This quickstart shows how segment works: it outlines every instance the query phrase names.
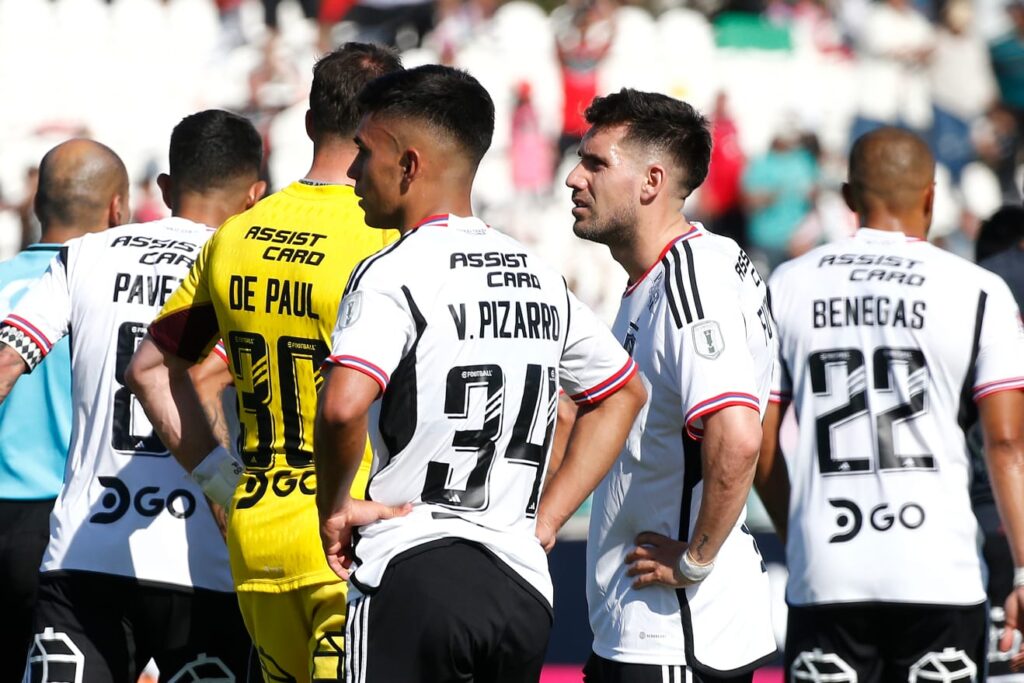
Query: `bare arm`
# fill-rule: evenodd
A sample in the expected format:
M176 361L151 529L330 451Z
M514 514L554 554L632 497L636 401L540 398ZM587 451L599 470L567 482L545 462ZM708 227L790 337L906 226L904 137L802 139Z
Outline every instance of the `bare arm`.
M314 448L317 479L316 496L321 528L321 537L328 564L343 579L347 580L354 557L351 542L352 530L356 527L408 513L412 506L390 507L375 502L352 499L350 490L364 453L367 435L367 412L380 392L380 386L364 373L345 367L329 368L319 399L314 430Z
M0 405L5 400L17 381L29 368L21 356L8 345L0 343Z
M1024 567L1024 391L1004 391L984 397L978 402L986 456L993 490L1015 567ZM1013 630L1024 628L1024 586L1014 587L1005 604L1007 627L999 644L1000 650L1007 651L1012 646ZM1024 649L1015 653L1010 665L1017 671L1024 663Z
M540 502L537 517L537 535L546 550L553 548L557 532L593 490L609 470L620 452L635 419L648 397L640 378L637 374L621 389L598 403L580 408L570 435L563 462L545 489Z
M221 395L224 389L232 384L233 377L227 364L212 352L204 361L190 369L189 373L210 427L218 443L229 449L230 436Z
M564 460L570 434L573 428L578 410L576 404L564 393L559 396L557 408L557 419L549 461L545 478L545 482L549 482Z
M704 565L713 562L728 535L732 530L747 499L754 476L761 439L761 427L758 413L746 406L730 406L704 417L704 438L702 446L703 493L690 544L651 532L643 532L636 537L637 546L626 558L626 563L632 565L626 574L636 577L633 585L638 588L659 584L681 587L690 584L681 574L678 565L682 554L688 550L695 563Z
M755 487L772 521L780 540L785 544L787 535L790 486L786 464L778 448L779 431L787 405L772 402L768 405L762 425L763 434L754 482Z
M218 445L199 397L189 375L191 363L163 350L147 335L136 352L126 372L126 383L139 400L159 437L185 469L190 472Z

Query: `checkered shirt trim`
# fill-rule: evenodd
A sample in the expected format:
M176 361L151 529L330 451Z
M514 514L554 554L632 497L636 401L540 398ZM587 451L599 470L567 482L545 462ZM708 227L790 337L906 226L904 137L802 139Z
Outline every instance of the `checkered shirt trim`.
M15 327L9 325L0 326L0 342L12 348L27 364L29 373L36 368L43 359L45 355L43 351L27 333Z

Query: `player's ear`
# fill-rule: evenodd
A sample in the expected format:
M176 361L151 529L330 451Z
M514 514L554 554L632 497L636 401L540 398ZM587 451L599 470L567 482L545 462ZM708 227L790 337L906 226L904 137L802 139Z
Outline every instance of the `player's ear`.
M399 162L402 169L402 180L403 184L407 184L416 178L422 170L422 157L416 148L407 148L402 154Z
M305 131L308 137L311 141L315 141L315 135L314 137L315 130L312 117L312 111L308 109L306 110L304 123L305 125Z
M857 210L854 204L851 187L849 183L844 182L841 188L841 192L845 203L850 210L856 213Z
M157 176L156 182L161 192L162 198L166 206L173 211L173 180L167 173L162 173Z
M129 221L129 205L128 196L118 193L113 195L108 206L108 216L107 221L108 227L114 227L123 225Z
M654 200L664 190L668 179L665 167L658 164L654 164L648 167L641 188L641 203L647 204Z
M266 181L258 180L251 185L247 193L245 209L250 208L260 200L265 194L267 187Z
M923 215L926 219L926 225L930 227L933 215L933 207L935 195L935 185L933 181L925 192L922 198L923 204Z

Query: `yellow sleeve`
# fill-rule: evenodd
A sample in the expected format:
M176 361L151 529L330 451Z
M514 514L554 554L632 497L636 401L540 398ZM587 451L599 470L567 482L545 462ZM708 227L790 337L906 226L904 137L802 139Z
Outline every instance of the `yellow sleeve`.
M156 318L149 326L149 335L161 349L191 362L197 362L209 354L220 337L216 315L209 287L208 265L216 240L216 235L205 243L187 276L168 300Z

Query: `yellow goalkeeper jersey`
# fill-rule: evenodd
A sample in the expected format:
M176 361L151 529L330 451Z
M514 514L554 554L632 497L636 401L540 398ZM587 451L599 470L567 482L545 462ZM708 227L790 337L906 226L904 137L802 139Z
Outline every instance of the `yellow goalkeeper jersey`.
M323 381L319 370L327 355L341 297L352 269L363 259L397 238L397 232L367 228L352 188L339 185L312 185L296 182L226 222L205 245L188 276L148 329L151 336L162 349L193 362L205 356L222 337L236 388L240 431L237 447L246 467L229 510L228 543L233 579L238 591L278 592L338 579L326 563L319 538L313 463L313 427L318 389ZM362 498L370 464L369 446L351 491Z

